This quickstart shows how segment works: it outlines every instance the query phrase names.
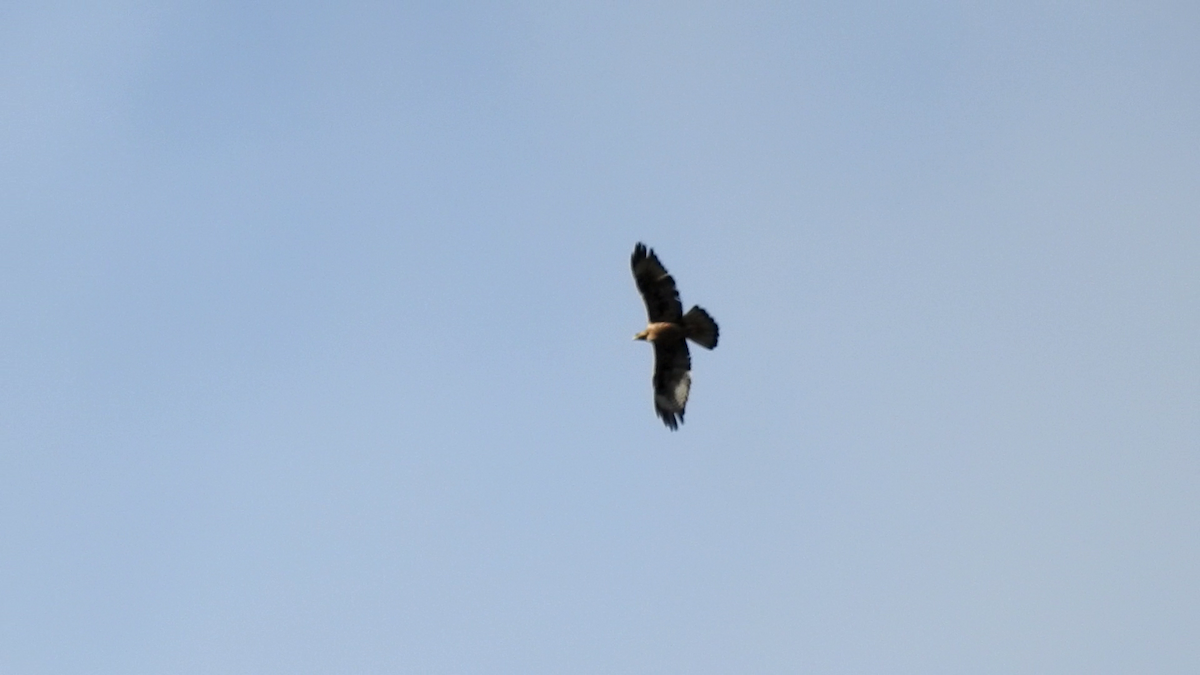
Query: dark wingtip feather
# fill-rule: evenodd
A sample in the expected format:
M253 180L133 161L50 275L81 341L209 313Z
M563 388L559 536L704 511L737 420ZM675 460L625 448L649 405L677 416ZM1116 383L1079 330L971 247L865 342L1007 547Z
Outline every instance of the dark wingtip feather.
M635 246L635 248L631 257L631 265L636 268L639 263L649 257L652 253L648 247L639 241Z

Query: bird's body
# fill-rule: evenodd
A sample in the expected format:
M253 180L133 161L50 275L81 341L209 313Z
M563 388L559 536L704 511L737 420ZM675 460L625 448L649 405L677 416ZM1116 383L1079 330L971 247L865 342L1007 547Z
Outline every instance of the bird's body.
M649 324L644 332L639 334L640 338L654 343L663 342L679 341L685 339L686 334L682 326L678 324L669 322L655 322Z
M655 409L657 414L670 429L676 430L683 419L691 383L691 363L687 340L711 350L718 344L719 331L716 323L700 306L695 306L685 314L673 279L666 271L653 251L639 243L635 248L631 260L631 266L638 289L646 304L649 321L646 329L636 335L633 339L649 341L655 347L655 367L653 379Z

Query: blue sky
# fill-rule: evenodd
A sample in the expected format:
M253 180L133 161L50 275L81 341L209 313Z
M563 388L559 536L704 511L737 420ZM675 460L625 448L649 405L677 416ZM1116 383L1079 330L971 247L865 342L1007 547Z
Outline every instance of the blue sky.
M123 2L9 2L0 15L0 637L0 670L16 673L1169 673L1200 669L1200 273L1200 10L1192 3L435 3ZM718 350L696 350L687 424L671 434L652 413L649 348L629 339L646 321L627 266L636 241L655 247L689 304L702 303L722 326Z

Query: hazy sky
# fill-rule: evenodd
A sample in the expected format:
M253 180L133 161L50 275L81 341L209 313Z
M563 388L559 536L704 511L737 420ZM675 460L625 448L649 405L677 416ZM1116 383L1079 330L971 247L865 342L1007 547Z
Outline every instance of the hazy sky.
M686 2L308 3L261 1L5 3L0 13L0 672L19 674L713 673L1200 673L1200 4L1193 2ZM690 304L703 304L722 326L716 351L693 350L694 382L686 425L673 434L653 415L650 348L630 340L646 320L627 265L636 241L654 246Z

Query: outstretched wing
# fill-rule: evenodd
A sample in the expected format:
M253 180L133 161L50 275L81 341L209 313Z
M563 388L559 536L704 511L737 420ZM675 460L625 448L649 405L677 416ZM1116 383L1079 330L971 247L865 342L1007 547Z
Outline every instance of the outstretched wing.
M652 250L647 248L644 244L638 242L631 258L631 266L638 289L643 298L647 308L650 323L663 322L677 323L681 320L683 313L681 300L673 278L669 275Z
M669 342L655 343L655 369L653 378L654 402L656 412L666 425L675 431L682 422L691 385L690 366L690 357L686 342L679 340Z

